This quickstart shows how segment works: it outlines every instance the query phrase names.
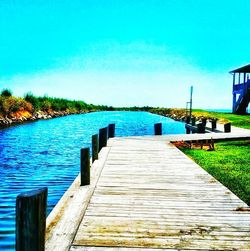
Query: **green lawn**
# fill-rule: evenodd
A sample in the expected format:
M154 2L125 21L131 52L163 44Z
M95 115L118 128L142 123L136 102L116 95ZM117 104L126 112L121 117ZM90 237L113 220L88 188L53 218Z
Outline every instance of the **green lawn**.
M213 176L249 205L250 207L250 140L246 141L222 142L215 144L215 151L208 151L204 150L194 149L181 148L182 151L191 158Z
M208 112L203 110L198 110L198 109L193 111L193 115L198 117L201 116L213 118L218 118L220 122L226 123L227 122L231 122L233 126L249 129L250 129L250 115L239 115L227 113L212 112Z
M244 115L238 115L229 113L211 112L205 110L199 109L194 109L192 113L192 115L198 118L204 117L209 118L217 118L220 123L226 123L231 122L233 126L249 129L250 129L250 114ZM173 117L182 118L186 116L186 109L180 108L150 108L149 111L153 113Z

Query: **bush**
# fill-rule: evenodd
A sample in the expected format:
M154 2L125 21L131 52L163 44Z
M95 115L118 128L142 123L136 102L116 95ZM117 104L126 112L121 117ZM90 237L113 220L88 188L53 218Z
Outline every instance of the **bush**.
M6 88L1 91L1 96L4 97L11 97L12 95L12 91L9 89Z
M20 111L25 111L32 112L33 108L31 104L23 99L22 98L18 98L11 96L8 97L2 96L0 98L0 112L5 115L9 115L10 113L14 113Z
M25 101L30 102L28 103L32 104L34 112L35 111L37 111L41 109L41 105L39 101L39 98L38 98L31 93L32 92L28 92L24 97Z
M31 113L33 112L33 108L32 104L21 98L17 98L19 99L17 100L19 109L17 110L21 111L19 110L27 111Z
M49 111L51 108L51 104L49 100L44 100L41 105L41 109L44 111Z
M56 111L66 111L70 113L72 112L76 112L80 111L97 109L100 110L112 110L114 107L100 106L96 106L91 104L89 105L82 101L71 100L60 98L56 98L48 97L47 95L43 96L34 96L30 91L24 95L24 99L18 98L11 96L7 97L5 91L5 96L0 96L0 113L7 115L12 112L15 112L23 109L28 111L32 113L32 112L41 110L46 112L50 112L51 110Z

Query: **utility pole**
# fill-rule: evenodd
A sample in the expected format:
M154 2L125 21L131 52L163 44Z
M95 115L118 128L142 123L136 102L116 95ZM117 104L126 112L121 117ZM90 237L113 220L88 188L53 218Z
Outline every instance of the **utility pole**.
M190 108L189 115L191 119L192 113L192 100L193 90L193 86L191 86L190 91Z

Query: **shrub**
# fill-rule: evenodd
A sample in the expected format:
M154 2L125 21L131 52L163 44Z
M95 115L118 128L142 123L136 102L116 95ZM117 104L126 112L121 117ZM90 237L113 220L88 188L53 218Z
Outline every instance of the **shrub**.
M51 108L51 104L49 100L44 100L41 105L41 109L44 111L49 111Z
M1 91L1 96L5 97L9 97L12 96L12 91L9 89L6 88Z
M32 113L33 109L33 108L32 104L21 98L18 98L17 103L19 112L21 110L29 111L28 112Z
M31 104L23 99L22 98L18 98L11 96L8 97L2 96L0 98L0 112L5 115L9 115L10 113L14 113L20 111L25 111L32 112L33 108Z
M34 96L31 92L27 92L29 93L26 93L24 97L25 101L29 102L33 107L33 111L34 110L36 111L41 109L41 105L38 97Z

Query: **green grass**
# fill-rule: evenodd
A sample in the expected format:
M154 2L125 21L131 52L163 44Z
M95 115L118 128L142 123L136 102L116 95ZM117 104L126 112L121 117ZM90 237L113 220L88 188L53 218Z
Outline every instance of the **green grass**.
M205 117L209 119L212 118L217 118L220 123L226 123L230 122L234 126L243 128L250 129L250 116L249 114L245 115L238 115L229 113L211 112L205 110L199 109L194 109L192 113L192 115L198 118ZM149 111L156 114L163 115L171 116L175 115L179 118L187 116L186 115L186 109L180 108L150 108Z
M246 141L222 142L215 144L215 151L208 151L204 150L192 149L181 148L182 151L191 158L219 181L227 187L240 198L244 201L250 206L250 140Z
M250 115L239 115L227 113L212 112L208 112L203 110L198 110L198 109L193 111L193 115L198 117L202 116L211 118L215 118L219 119L219 121L223 123L230 122L231 122L233 126L249 129L250 129Z

